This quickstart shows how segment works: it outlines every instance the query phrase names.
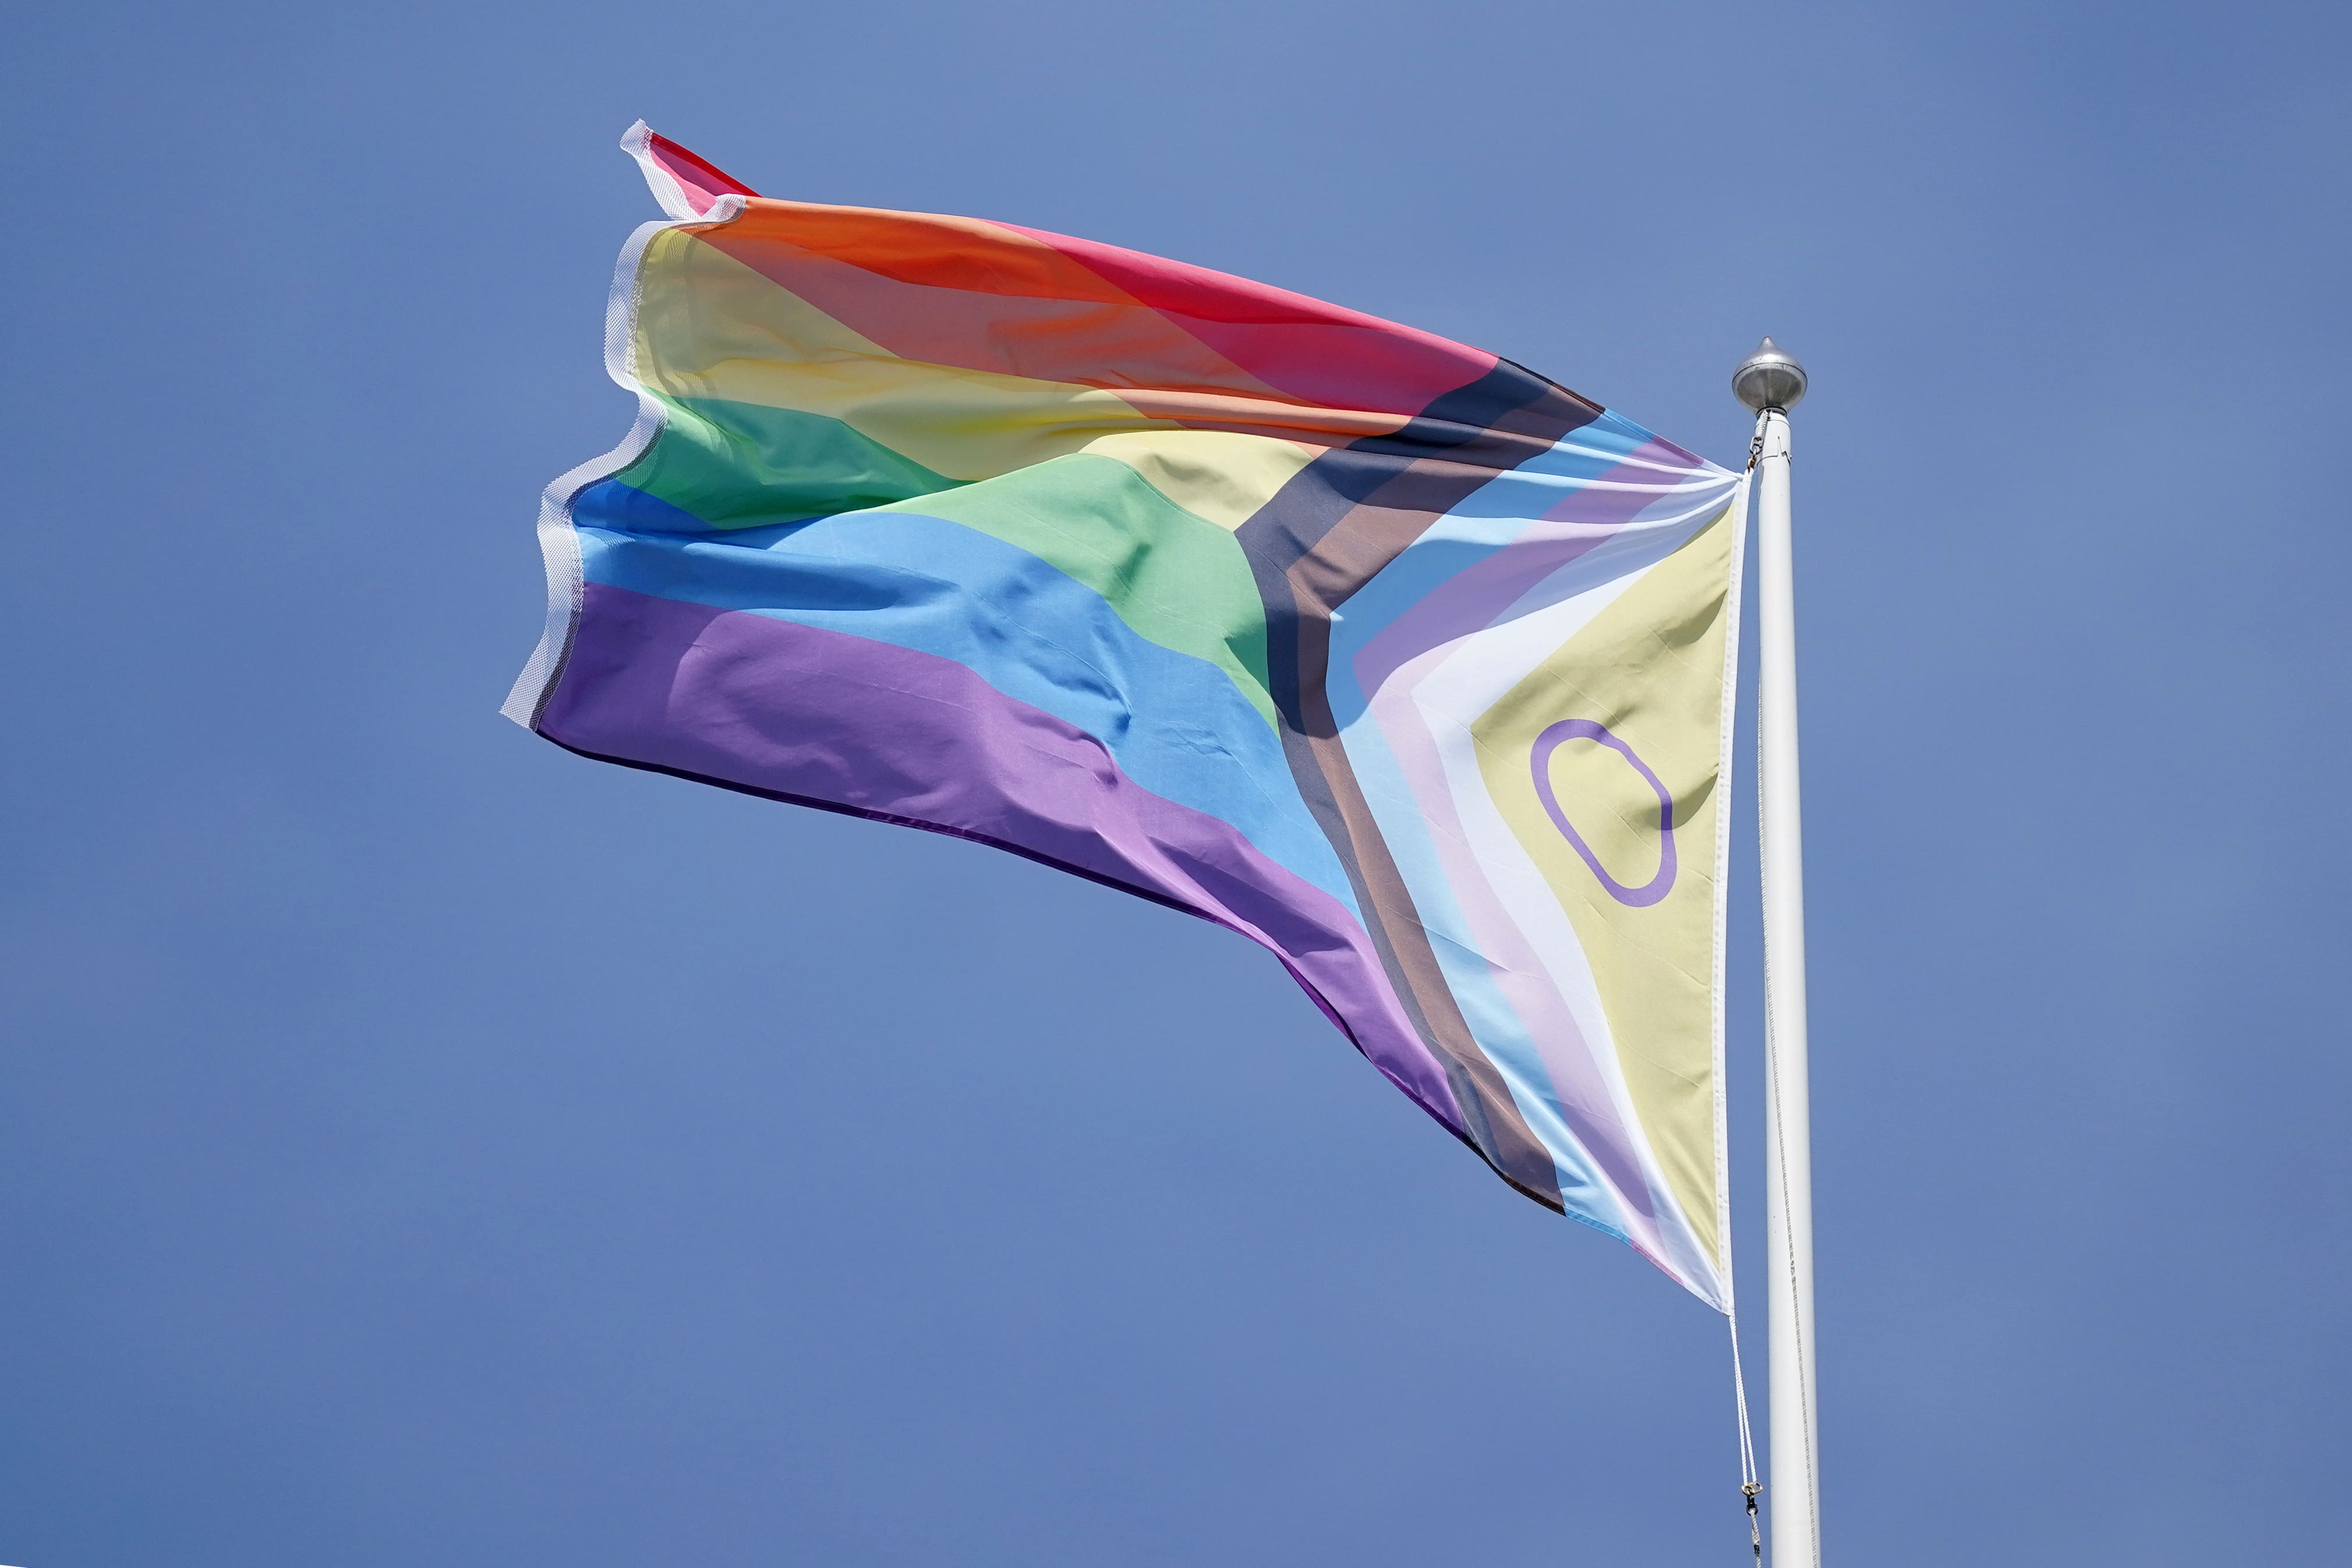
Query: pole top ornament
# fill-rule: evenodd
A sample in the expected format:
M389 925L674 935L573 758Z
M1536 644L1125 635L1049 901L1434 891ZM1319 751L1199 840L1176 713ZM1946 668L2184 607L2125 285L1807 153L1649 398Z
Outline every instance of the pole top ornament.
M1803 398L1809 384L1804 367L1766 336L1756 351L1747 358L1733 373L1732 388L1738 401L1759 414L1770 408L1786 412Z

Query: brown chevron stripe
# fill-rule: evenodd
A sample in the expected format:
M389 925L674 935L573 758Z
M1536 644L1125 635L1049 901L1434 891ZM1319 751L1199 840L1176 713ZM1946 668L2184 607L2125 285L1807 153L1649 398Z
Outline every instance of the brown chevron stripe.
M1485 378L1444 396L1401 431L1332 450L1307 465L1239 530L1266 608L1270 672L1287 757L1301 791L1345 866L1391 983L1423 1039L1446 1065L1450 1082L1469 1123L1465 1137L1506 1180L1550 1207L1562 1207L1555 1163L1528 1126L1496 1067L1477 1047L1447 984L1414 905L1349 768L1327 696L1330 616L1438 519L1493 477L1549 449L1570 431L1600 416L1600 406L1504 361Z

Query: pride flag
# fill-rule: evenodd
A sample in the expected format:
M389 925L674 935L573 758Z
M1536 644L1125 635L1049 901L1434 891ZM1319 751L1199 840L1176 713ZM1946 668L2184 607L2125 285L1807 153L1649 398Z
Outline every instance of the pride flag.
M621 256L607 327L608 368L642 410L624 444L550 486L540 523L551 591L547 630L504 711L580 755L990 843L1228 926L1270 949L1370 1062L1522 1193L1624 1240L1718 1309L1729 1305L1720 1051L1725 812L1745 481L1519 365L1430 334L1207 269L1003 223L767 199L640 125L625 139L670 217L640 229Z

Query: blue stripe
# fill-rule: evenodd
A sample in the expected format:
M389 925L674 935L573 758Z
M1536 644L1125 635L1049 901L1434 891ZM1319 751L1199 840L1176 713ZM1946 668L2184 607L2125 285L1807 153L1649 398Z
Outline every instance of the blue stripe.
M705 520L668 502L615 478L606 478L578 493L571 505L574 523L635 533L709 534L717 531Z
M1605 476L1642 445L1656 439L1651 433L1617 414L1604 413L1601 418L1571 432L1548 450L1496 476L1450 509L1454 517L1536 518L1581 486Z
M1352 888L1337 856L1299 795L1278 737L1217 665L1142 637L1097 593L1039 558L987 534L940 519L903 512L861 512L709 536L629 533L578 523L587 580L657 597L769 615L947 658L972 669L992 686L1097 738L1125 774L1144 789L1232 824L1263 854L1359 913Z
M1550 1075L1528 1026L1494 978L1496 961L1478 940L1435 847L1428 820L1355 677L1353 660L1365 636L1355 621L1335 619L1327 685L1349 763L1394 864L1411 894L1416 915L1472 1038L1497 1070L1529 1129L1551 1155L1566 1210L1622 1240L1628 1239L1622 1204L1601 1178L1591 1156L1574 1135Z

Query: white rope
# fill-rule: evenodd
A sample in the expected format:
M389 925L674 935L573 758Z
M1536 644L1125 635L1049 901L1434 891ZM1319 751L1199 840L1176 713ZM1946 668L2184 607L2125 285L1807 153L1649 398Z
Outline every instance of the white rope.
M1741 1490L1750 1529L1751 1547L1758 1568L1761 1568L1763 1552L1758 1501L1763 1489L1758 1473L1738 1334L1737 1311L1727 1314L1734 1369L1735 1390L1742 1479Z
M1750 1530L1751 1549L1757 1568L1762 1568L1763 1555L1759 1501L1763 1488L1759 1475L1744 1378L1744 1367L1738 1343L1737 1308L1727 1314L1732 1352L1741 1473L1741 1490ZM1751 475L1760 463L1769 411L1759 411L1746 467ZM1759 811L1759 835L1762 817Z

